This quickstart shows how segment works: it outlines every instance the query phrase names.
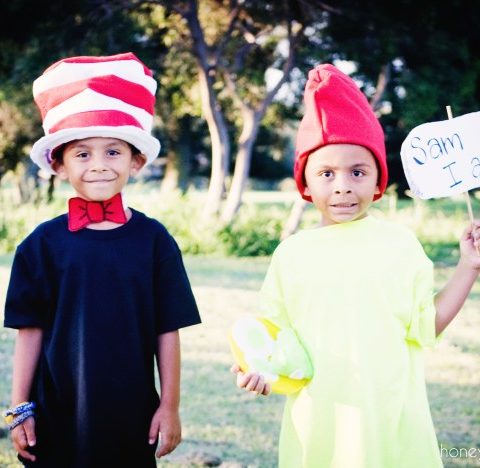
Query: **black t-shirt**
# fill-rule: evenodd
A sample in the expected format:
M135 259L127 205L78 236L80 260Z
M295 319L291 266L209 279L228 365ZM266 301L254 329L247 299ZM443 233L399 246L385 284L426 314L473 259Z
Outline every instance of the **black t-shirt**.
M37 466L62 467L133 466L140 467L155 466L152 447L148 445L148 432L151 418L159 403L155 385L154 359L158 335L201 322L177 244L162 224L133 209L132 218L121 227L110 230L83 229L76 232L68 231L66 214L39 225L18 247L14 259L5 307L5 326L13 328L38 327L43 329L42 348L30 399L36 402L37 445L34 451L39 456Z

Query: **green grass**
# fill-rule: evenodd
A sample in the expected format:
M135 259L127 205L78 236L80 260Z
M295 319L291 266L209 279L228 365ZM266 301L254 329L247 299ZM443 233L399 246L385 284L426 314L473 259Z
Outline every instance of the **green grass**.
M186 257L186 264L202 314L203 324L183 330L181 334L183 363L182 398L183 442L174 453L159 462L159 466L169 467L194 466L194 462L214 457L231 467L274 467L276 463L277 444L283 401L282 397L275 395L266 398L253 396L235 388L233 375L228 372L232 361L225 332L236 318L256 309L259 288L268 264L268 258L244 259L205 257ZM436 349L426 354L427 377L431 408L440 444L454 456L458 449L480 448L480 341L477 334L480 329L480 286L478 282L462 313L446 332L443 340ZM13 331L3 329L0 333L0 406L7 407L9 396ZM18 467L8 439L0 437L0 467ZM445 467L480 466L479 460L452 457L445 462ZM0 271L0 298L3 302L9 267L8 257L4 257ZM437 275L437 286L441 286L451 272L451 267L441 267Z

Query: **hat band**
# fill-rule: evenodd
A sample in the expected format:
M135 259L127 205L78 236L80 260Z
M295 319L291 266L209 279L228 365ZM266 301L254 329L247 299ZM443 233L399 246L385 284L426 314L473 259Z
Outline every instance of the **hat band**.
M106 111L93 111L74 114L61 120L51 127L48 133L51 134L64 129L92 127L108 127L129 126L133 126L138 128L144 130L140 123L135 118L130 115L120 111L110 110Z

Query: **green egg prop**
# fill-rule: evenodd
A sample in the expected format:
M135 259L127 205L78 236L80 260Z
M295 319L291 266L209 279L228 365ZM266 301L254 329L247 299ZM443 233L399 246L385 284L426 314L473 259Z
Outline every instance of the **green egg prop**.
M311 377L311 365L303 349L299 352L299 344L294 343L294 351L289 353L289 349L279 349L279 339L282 332L280 328L267 319L259 317L242 317L233 324L229 334L229 342L235 361L243 372L259 372L270 385L272 392L287 395L300 391L309 381ZM301 355L301 365L296 366L295 363L281 364L287 360L286 355ZM288 344L287 340L282 339L281 345ZM292 343L291 337L288 342Z

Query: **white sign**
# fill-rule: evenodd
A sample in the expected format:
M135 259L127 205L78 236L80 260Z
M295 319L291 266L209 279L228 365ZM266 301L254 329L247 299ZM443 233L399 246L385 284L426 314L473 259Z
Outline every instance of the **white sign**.
M480 112L475 112L444 121L426 123L416 127L411 131L403 143L401 149L401 155L404 171L411 190L414 195L424 199L445 197L464 192L480 186Z

